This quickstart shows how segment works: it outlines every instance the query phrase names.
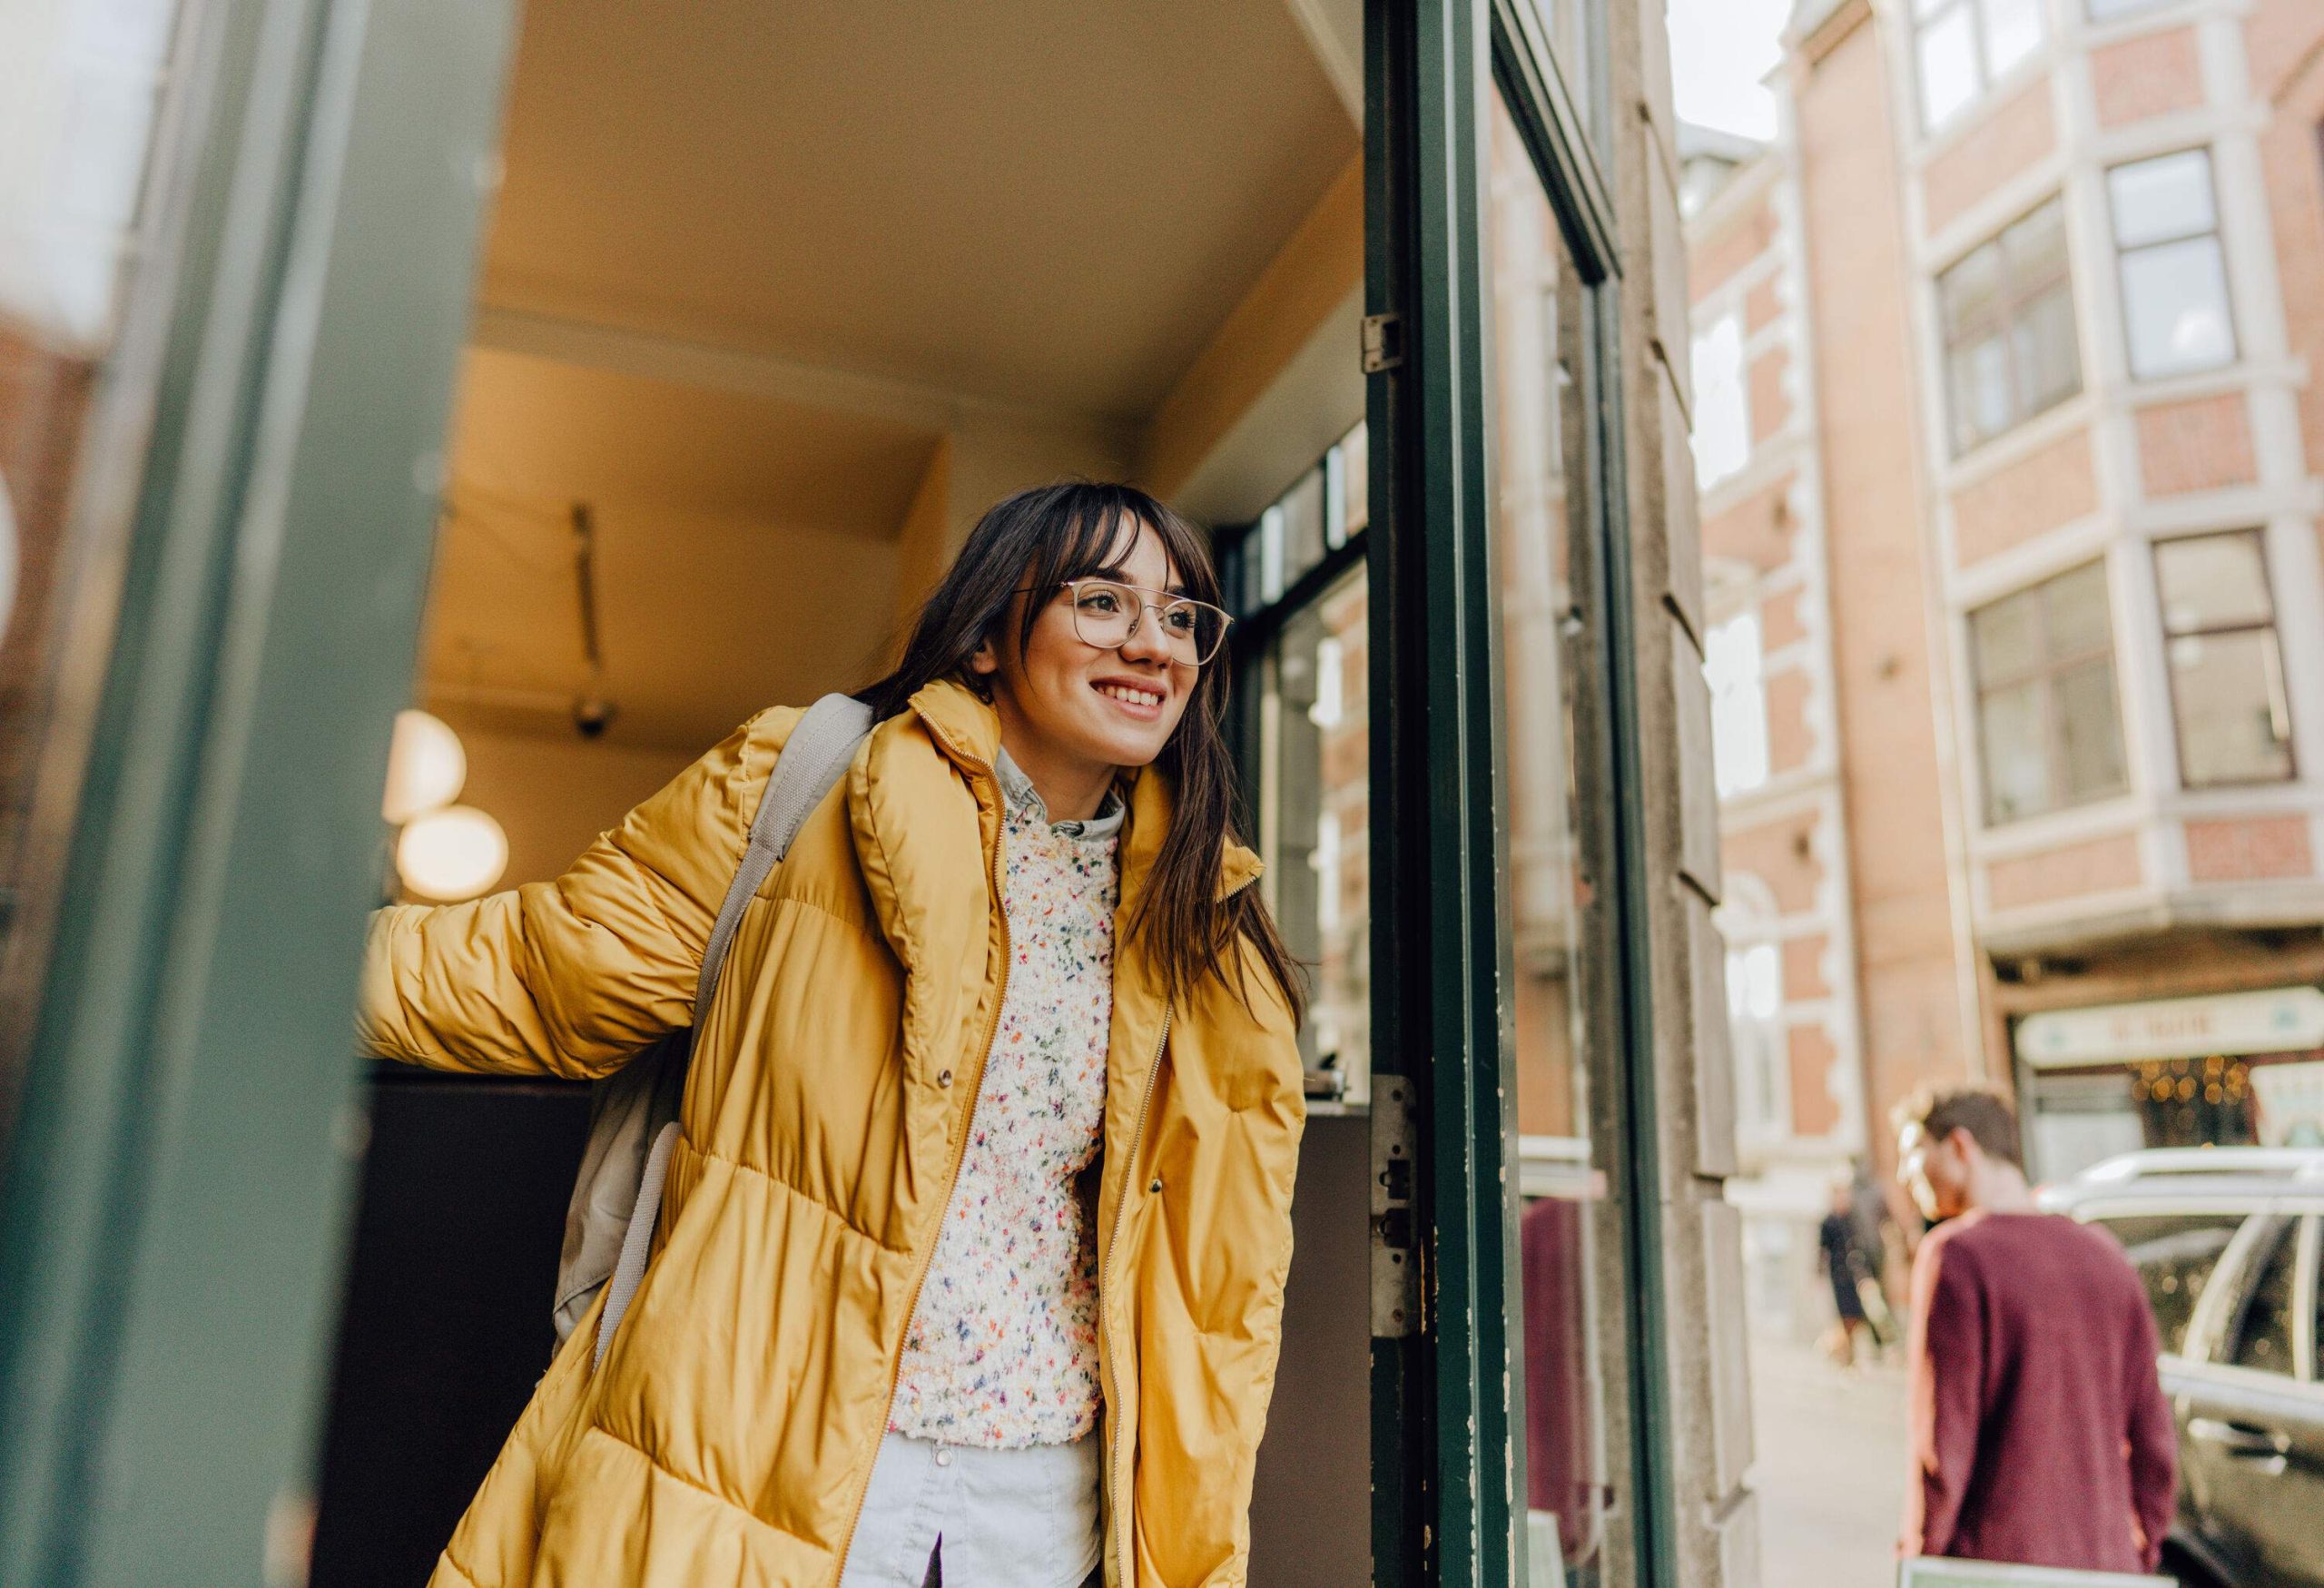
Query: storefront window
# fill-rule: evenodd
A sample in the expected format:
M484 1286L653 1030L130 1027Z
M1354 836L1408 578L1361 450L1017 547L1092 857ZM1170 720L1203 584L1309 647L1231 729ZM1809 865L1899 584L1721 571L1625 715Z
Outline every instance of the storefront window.
M2030 1168L2040 1179L2061 1181L2105 1159L2142 1149L2241 1146L2313 1147L2324 1142L2324 1049L2291 1045L2312 1039L2299 1025L2317 991L2306 987L2043 1012L2019 1021L2014 1041L2029 1071L2024 1088ZM2282 1044L2285 1050L2142 1055L2126 1044L2112 1051L2074 1050L2089 1037L2112 1030L2131 1033L2131 1042L2171 1021L2243 1021L2250 1046Z
M1364 428L1360 423L1244 532L1229 540L1222 558L1230 605L1236 610L1238 704L1258 850L1268 865L1260 883L1292 953L1311 968L1311 1011L1300 1036L1310 1098L1326 1105L1361 1105L1370 1095L1369 735L1366 576L1363 565L1368 469Z
M1494 354L1496 450L1493 513L1506 774L1508 892L1514 984L1510 998L1517 1169L1513 1195L1521 1282L1512 1287L1511 1339L1522 1341L1528 1551L1535 1581L1598 1581L1614 1523L1606 1504L1623 1468L1606 1411L1609 1388L1622 1385L1623 1300L1600 1285L1600 1251L1620 1249L1621 1208L1609 1194L1611 1133L1601 1126L1615 1087L1595 1001L1605 970L1591 951L1600 889L1594 855L1578 817L1576 754L1595 732L1588 645L1599 617L1582 574L1592 566L1584 419L1586 296L1525 141L1497 94L1490 124L1485 265Z

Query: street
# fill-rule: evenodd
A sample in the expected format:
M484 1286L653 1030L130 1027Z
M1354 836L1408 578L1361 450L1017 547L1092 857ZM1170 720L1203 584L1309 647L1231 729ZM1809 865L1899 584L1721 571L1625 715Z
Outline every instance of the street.
M1906 1440L1903 1373L1896 1363L1846 1372L1811 1347L1755 1333L1751 1342L1757 1455L1753 1481L1759 1497L1764 1588L1877 1588L1895 1580L1895 1547L1902 1505Z

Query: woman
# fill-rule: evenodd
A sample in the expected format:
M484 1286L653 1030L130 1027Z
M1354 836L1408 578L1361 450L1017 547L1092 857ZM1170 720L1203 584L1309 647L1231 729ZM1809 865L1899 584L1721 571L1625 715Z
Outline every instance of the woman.
M1296 972L1252 886L1259 863L1227 836L1232 768L1220 735L1226 619L1202 538L1150 496L1118 485L1064 484L1018 494L988 512L922 612L897 670L862 693L878 725L740 922L714 1000L702 1013L654 1260L600 1366L590 1367L594 1313L561 1350L438 1563L434 1587L811 1588L1069 1588L1083 1582L1167 1588L1245 1582L1252 1470L1275 1366L1302 1101ZM796 710L763 712L599 840L562 878L455 907L382 911L367 954L361 1027L370 1052L439 1068L595 1078L687 1020L704 942Z

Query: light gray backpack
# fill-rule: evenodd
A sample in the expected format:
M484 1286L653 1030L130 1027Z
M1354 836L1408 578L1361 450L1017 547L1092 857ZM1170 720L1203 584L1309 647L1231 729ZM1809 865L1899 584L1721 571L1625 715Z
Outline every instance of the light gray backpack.
M694 1033L690 1029L672 1032L593 1088L590 1131L568 1208L558 1270L554 1322L560 1343L572 1334L600 1289L610 1287L596 1331L594 1361L600 1363L644 1274L679 1123ZM706 944L694 1005L696 1021L706 1012L739 919L807 819L847 768L872 725L870 707L846 695L830 695L808 709L787 740L755 814L745 851Z

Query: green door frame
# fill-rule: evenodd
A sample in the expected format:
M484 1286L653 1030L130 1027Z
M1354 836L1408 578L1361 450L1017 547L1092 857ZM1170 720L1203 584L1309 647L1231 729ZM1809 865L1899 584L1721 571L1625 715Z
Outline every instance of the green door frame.
M1492 329L1482 270L1484 101L1496 83L1532 154L1587 292L1584 395L1597 555L1574 569L1601 620L1577 677L1595 691L1594 730L1577 735L1586 833L1608 886L1596 935L1599 1034L1627 1082L1596 1122L1613 1130L1613 1193L1625 1206L1634 1337L1620 1387L1632 1434L1630 1514L1638 1583L1675 1585L1659 1268L1643 885L1635 681L1623 509L1616 236L1610 202L1585 129L1606 124L1602 106L1580 106L1559 74L1535 0L1369 0L1366 9L1366 310L1375 369L1369 389L1374 807L1372 876L1375 1167L1403 1128L1383 1098L1409 1097L1415 1183L1411 1259L1421 1274L1418 1327L1384 1330L1376 1306L1373 1360L1374 1583L1493 1588L1524 1580L1523 1349L1508 1327L1521 1268L1504 1182L1515 1167L1502 696L1492 518ZM1374 1290L1394 1291L1399 1230L1383 1227L1375 1191Z
M199 0L187 5L158 172L162 245L138 281L117 368L144 363L143 397L120 377L100 437L83 504L118 500L130 517L120 605L25 1088L0 1179L0 1584L254 1583L295 1575L351 1159L359 1149L349 1021L361 924L383 876L379 799L393 711L408 701L434 531L445 427L470 299L516 8L507 0Z

